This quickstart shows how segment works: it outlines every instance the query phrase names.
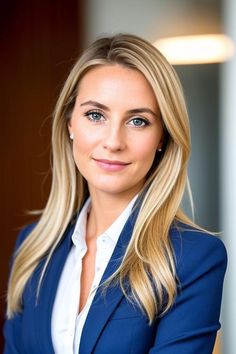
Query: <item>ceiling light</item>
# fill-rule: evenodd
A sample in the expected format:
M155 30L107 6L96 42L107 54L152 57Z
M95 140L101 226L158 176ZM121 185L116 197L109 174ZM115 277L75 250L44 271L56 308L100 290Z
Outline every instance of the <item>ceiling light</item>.
M154 44L164 55L168 59L171 64L175 65L179 65L202 64L223 62L228 60L232 58L235 51L235 47L233 42L230 38L225 35L221 34L215 34L213 35L203 35L183 36L167 38L157 40Z

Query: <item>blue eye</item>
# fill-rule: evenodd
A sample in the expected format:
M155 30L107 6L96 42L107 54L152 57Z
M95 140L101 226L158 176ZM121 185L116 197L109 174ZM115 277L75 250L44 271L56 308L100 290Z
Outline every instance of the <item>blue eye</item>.
M85 112L85 116L89 118L88 119L95 122L99 122L103 120L104 120L104 118L102 114L98 112L94 111L90 111L86 113Z
M150 124L148 121L142 118L134 118L130 121L131 125L132 125L136 127L143 127Z

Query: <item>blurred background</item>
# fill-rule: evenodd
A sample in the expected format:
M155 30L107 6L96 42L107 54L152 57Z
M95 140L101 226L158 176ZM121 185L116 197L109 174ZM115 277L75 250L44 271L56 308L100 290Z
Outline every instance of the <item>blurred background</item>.
M233 297L236 292L235 274L236 270L236 239L234 221L236 217L235 209L236 193L236 60L234 46L236 42L236 0L230 0L66 0L49 1L31 0L0 2L0 41L1 45L0 66L0 92L1 142L0 146L1 166L1 236L0 263L1 270L0 321L3 325L5 309L5 299L10 257L12 253L16 236L21 227L33 219L26 214L26 211L44 208L50 186L50 145L51 119L54 106L62 85L74 62L85 47L99 36L121 32L128 32L139 35L156 44L173 64L179 75L185 92L192 130L192 154L189 167L189 173L195 207L195 220L202 226L213 231L223 231L220 235L228 249L229 263L226 277L221 320L222 328L213 353L234 354L236 346L236 337L234 333L236 326L236 302ZM192 49L187 42L171 42L168 48L158 40L176 36L179 41L183 36L212 34L223 40L214 51L214 42L207 42L205 47L191 39ZM184 205L189 211L189 204L186 198ZM186 53L194 52L189 59ZM2 338L0 344L2 350Z

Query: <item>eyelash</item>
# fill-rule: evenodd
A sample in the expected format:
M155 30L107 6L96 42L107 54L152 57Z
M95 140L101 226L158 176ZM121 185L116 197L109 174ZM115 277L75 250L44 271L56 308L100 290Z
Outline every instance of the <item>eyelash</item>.
M84 114L90 121L95 122L100 122L100 120L94 120L91 116L91 115L96 114L102 116L104 115L100 112L95 110L91 110L93 111L89 111Z
M104 118L103 114L100 111L94 110L90 111L89 111L84 114L89 120L96 123L100 123L101 121L100 119L98 120L92 118L91 116L94 114L96 114L100 116L100 118L102 117ZM132 125L138 128L145 127L145 126L149 126L150 124L149 120L139 117L135 117L131 119L130 118L129 122L136 120L141 121L142 125Z
M139 117L134 117L136 118L132 118L131 121L133 121L137 120L142 122L142 125L136 125L132 124L136 127L139 128L147 126L151 125L150 124L150 122L146 119Z

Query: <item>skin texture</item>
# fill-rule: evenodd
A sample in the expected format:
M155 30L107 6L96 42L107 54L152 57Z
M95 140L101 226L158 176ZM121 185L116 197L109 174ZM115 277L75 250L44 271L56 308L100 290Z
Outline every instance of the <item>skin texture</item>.
M81 277L81 293L79 311L84 307L89 293L94 275L94 271L96 252L96 239L116 218L122 211L133 197L142 188L147 174L152 165L157 149L162 147L163 128L158 105L151 86L139 71L121 66L116 64L97 67L89 71L80 82L75 106L68 126L69 132L73 137L72 143L74 160L81 174L87 180L92 202L92 207L88 218L86 234L87 252L83 259L83 269Z

